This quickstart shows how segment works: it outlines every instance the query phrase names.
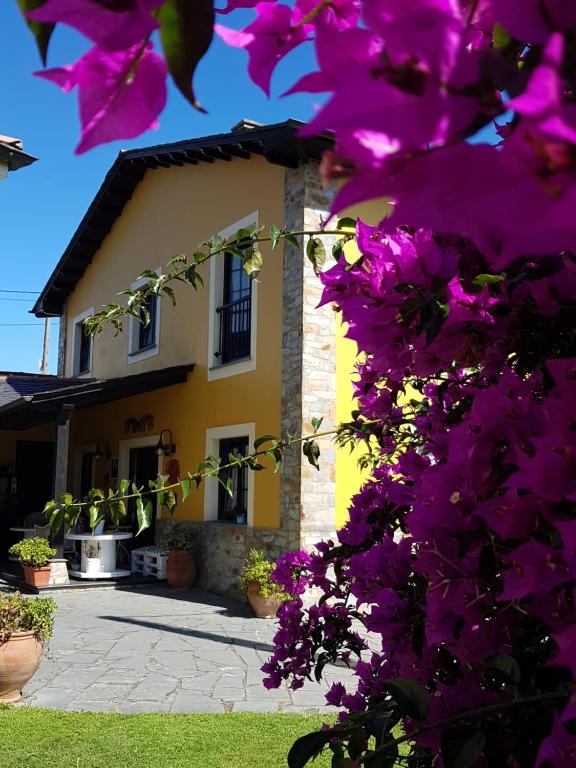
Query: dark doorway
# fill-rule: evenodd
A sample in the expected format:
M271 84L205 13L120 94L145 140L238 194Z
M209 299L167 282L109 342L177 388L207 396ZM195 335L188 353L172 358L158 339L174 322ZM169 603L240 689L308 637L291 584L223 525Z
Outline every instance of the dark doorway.
M139 487L143 486L146 490L149 486L149 480L156 480L158 475L158 457L155 447L148 447L134 448L130 450L129 471L129 479ZM143 494L143 498L150 498L153 502L154 513L151 526L134 540L134 547L150 546L154 544L155 538L156 496ZM138 524L136 514L136 505L133 499L128 508L129 520L135 535L138 529Z
M43 517L42 512L47 501L53 498L54 452L54 443L47 441L17 441L16 446L15 472L16 478L16 512L19 524L23 524L29 516L38 515L38 524L43 524Z

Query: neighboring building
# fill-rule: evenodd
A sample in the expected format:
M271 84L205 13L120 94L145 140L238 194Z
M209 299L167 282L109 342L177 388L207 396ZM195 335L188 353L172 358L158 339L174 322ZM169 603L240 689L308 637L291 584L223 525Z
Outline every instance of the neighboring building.
M9 171L14 171L31 164L38 159L28 154L23 151L23 144L21 140L16 138L0 135L0 180L7 176Z
M296 120L263 127L244 121L226 134L120 153L33 308L37 317L60 317L59 376L38 384L38 377L7 376L12 390L0 405L0 454L5 465L14 464L20 450L35 483L35 452L55 451L54 489L81 495L92 485L113 487L122 476L143 484L161 471L184 475L206 456L248 451L258 435L308 432L312 417L324 416L324 428L350 416L354 356L352 344L342 339L335 314L330 307L316 309L322 289L301 247L263 248L264 268L258 282L248 281L237 259L228 254L211 259L203 268L205 288L196 292L188 286L176 286L177 307L152 301L150 326L127 321L123 334L115 337L110 328L94 340L85 335L82 320L130 286L144 269L159 269L175 254L193 252L199 242L218 232L225 235L252 223L268 229L271 224L295 230L316 228L329 209L329 197L318 180L318 160L331 138L298 139ZM200 584L216 592L235 592L242 562L251 547L264 547L273 557L287 549L301 548L332 534L344 518L347 502L360 483L354 457L335 451L331 440L323 439L320 472L309 465L298 449L291 450L280 473L236 471L233 500L220 491L216 481L209 481L177 507L175 518L197 526L202 554ZM136 546L152 542L154 529L136 541ZM157 456L158 441L165 443L167 455Z

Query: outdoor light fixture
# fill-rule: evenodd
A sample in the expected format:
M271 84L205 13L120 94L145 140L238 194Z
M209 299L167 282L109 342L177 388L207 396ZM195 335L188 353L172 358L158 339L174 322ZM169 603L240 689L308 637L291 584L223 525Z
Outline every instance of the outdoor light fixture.
M103 458L109 459L110 455L110 449L109 442L105 439L99 439L96 444L96 447L94 451L93 456L96 460Z
M159 456L171 456L176 452L176 447L173 441L173 436L171 430L167 429L163 429L160 433L158 442L156 446L156 454ZM163 435L166 433L169 435L169 442L165 444Z

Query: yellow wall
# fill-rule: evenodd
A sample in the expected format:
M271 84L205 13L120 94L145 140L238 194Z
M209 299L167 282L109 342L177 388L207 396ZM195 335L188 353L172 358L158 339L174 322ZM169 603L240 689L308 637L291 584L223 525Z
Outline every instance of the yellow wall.
M92 408L79 410L73 414L71 428L69 476L70 491L75 473L75 454L78 447L93 445L100 439L108 440L112 457L118 457L119 440L158 435L161 429L171 429L176 447L175 459L179 461L182 475L195 469L196 465L205 458L205 430L210 427L255 421L256 435L268 433L274 423L278 429L278 406L274 398L266 398L261 392L259 397L251 393L247 375L237 377L235 398L220 395L224 387L231 379L207 384L200 370L196 369L189 375L189 382ZM279 523L279 476L270 471L254 473L254 523L256 527L277 527ZM193 490L184 504L179 504L175 517L179 519L203 520L204 485L197 491ZM123 427L127 418L139 418L148 414L154 417L154 428L138 434L126 434ZM96 484L103 484L104 475L109 471L109 461L103 458L95 461Z
M74 477L74 456L77 446L94 444L98 439L106 439L117 457L118 440L141 435L126 435L123 430L126 418L154 415L156 435L163 428L172 430L182 473L193 470L204 457L207 428L255 422L255 434L280 434L282 285L282 251L263 248L264 266L257 288L257 369L252 371L209 382L207 375L209 298L209 268L203 268L205 287L197 292L190 286L176 285L177 306L174 311L168 301L162 301L160 323L160 354L128 366L128 325L124 333L114 339L110 328L94 341L92 376L110 378L194 362L195 366L188 383L74 413L72 422L69 481ZM91 308L115 301L119 290L129 287L142 270L162 266L176 253L192 253L199 242L258 210L259 226L283 223L284 169L255 156L247 162L243 159L148 171L68 301L68 335L66 371L70 376L72 361L72 318ZM271 472L261 472L254 475L254 524L258 527L279 526L279 477ZM176 512L181 519L203 519L203 485ZM104 459L96 462L96 480L102 482Z
M93 307L97 310L103 305L119 301L118 292L129 287L143 270L163 267L173 255L197 251L198 243L258 210L260 224L282 223L283 218L284 168L270 164L261 157L254 156L249 160L238 159L148 171L68 300L66 375L72 375L73 335L72 319ZM92 376L107 378L118 377L194 361L204 376L207 363L209 280L209 270L206 264L202 271L206 287L197 291L181 284L174 287L179 303L174 311L169 301L163 300L161 306L159 355L128 365L128 321L123 333L115 338L111 327L94 340ZM281 249L271 252L263 245L265 264L258 288L258 340L257 359L269 368L279 367L281 330L282 260ZM279 370L275 379L279 388Z

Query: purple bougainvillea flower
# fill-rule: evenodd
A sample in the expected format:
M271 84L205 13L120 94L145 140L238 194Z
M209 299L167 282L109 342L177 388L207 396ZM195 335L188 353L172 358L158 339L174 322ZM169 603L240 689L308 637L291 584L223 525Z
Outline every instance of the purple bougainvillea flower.
M504 588L500 600L518 600L530 594L547 593L561 584L569 582L573 577L560 552L539 542L532 540L515 549L510 555L505 558L512 566L504 575Z
M283 57L309 37L305 27L293 27L293 10L286 5L269 2L259 2L256 6L257 18L243 30L234 30L215 24L215 30L228 45L245 49L249 56L248 72L252 80L269 96L271 77L274 69Z
M492 10L494 20L499 22L512 36L530 43L545 43L552 31L565 31L576 23L576 4L563 0L491 0Z
M552 34L543 52L540 65L536 67L526 88L521 95L509 102L506 106L514 110L523 116L537 121L539 131L543 133L568 142L576 143L576 127L568 123L562 114L561 94L562 82L559 72L562 64L564 49L564 37L560 34Z
M411 0L410 4L402 0L363 0L363 16L367 27L380 35L385 42L387 52L394 64L400 66L409 60L415 60L430 70L436 72L444 79L449 77L458 58L463 34L465 29L459 6L456 0Z
M560 717L556 715L552 732L542 743L538 752L536 763L536 768L546 764L559 768L572 768L576 763L576 736L568 731L565 727Z
M82 129L81 140L76 149L76 153L82 153L97 145L122 138L132 138L157 125L156 121L166 102L166 65L164 59L152 51L152 44L136 45L123 52L110 52L94 47L74 64L70 66L40 71L35 74L55 83L66 92L78 86L81 125Z
M113 51L121 51L147 38L159 25L150 12L161 5L164 0L126 0L122 5L122 10L116 11L104 4L93 0L48 0L42 5L26 15L34 21L66 24L76 29L101 48Z

